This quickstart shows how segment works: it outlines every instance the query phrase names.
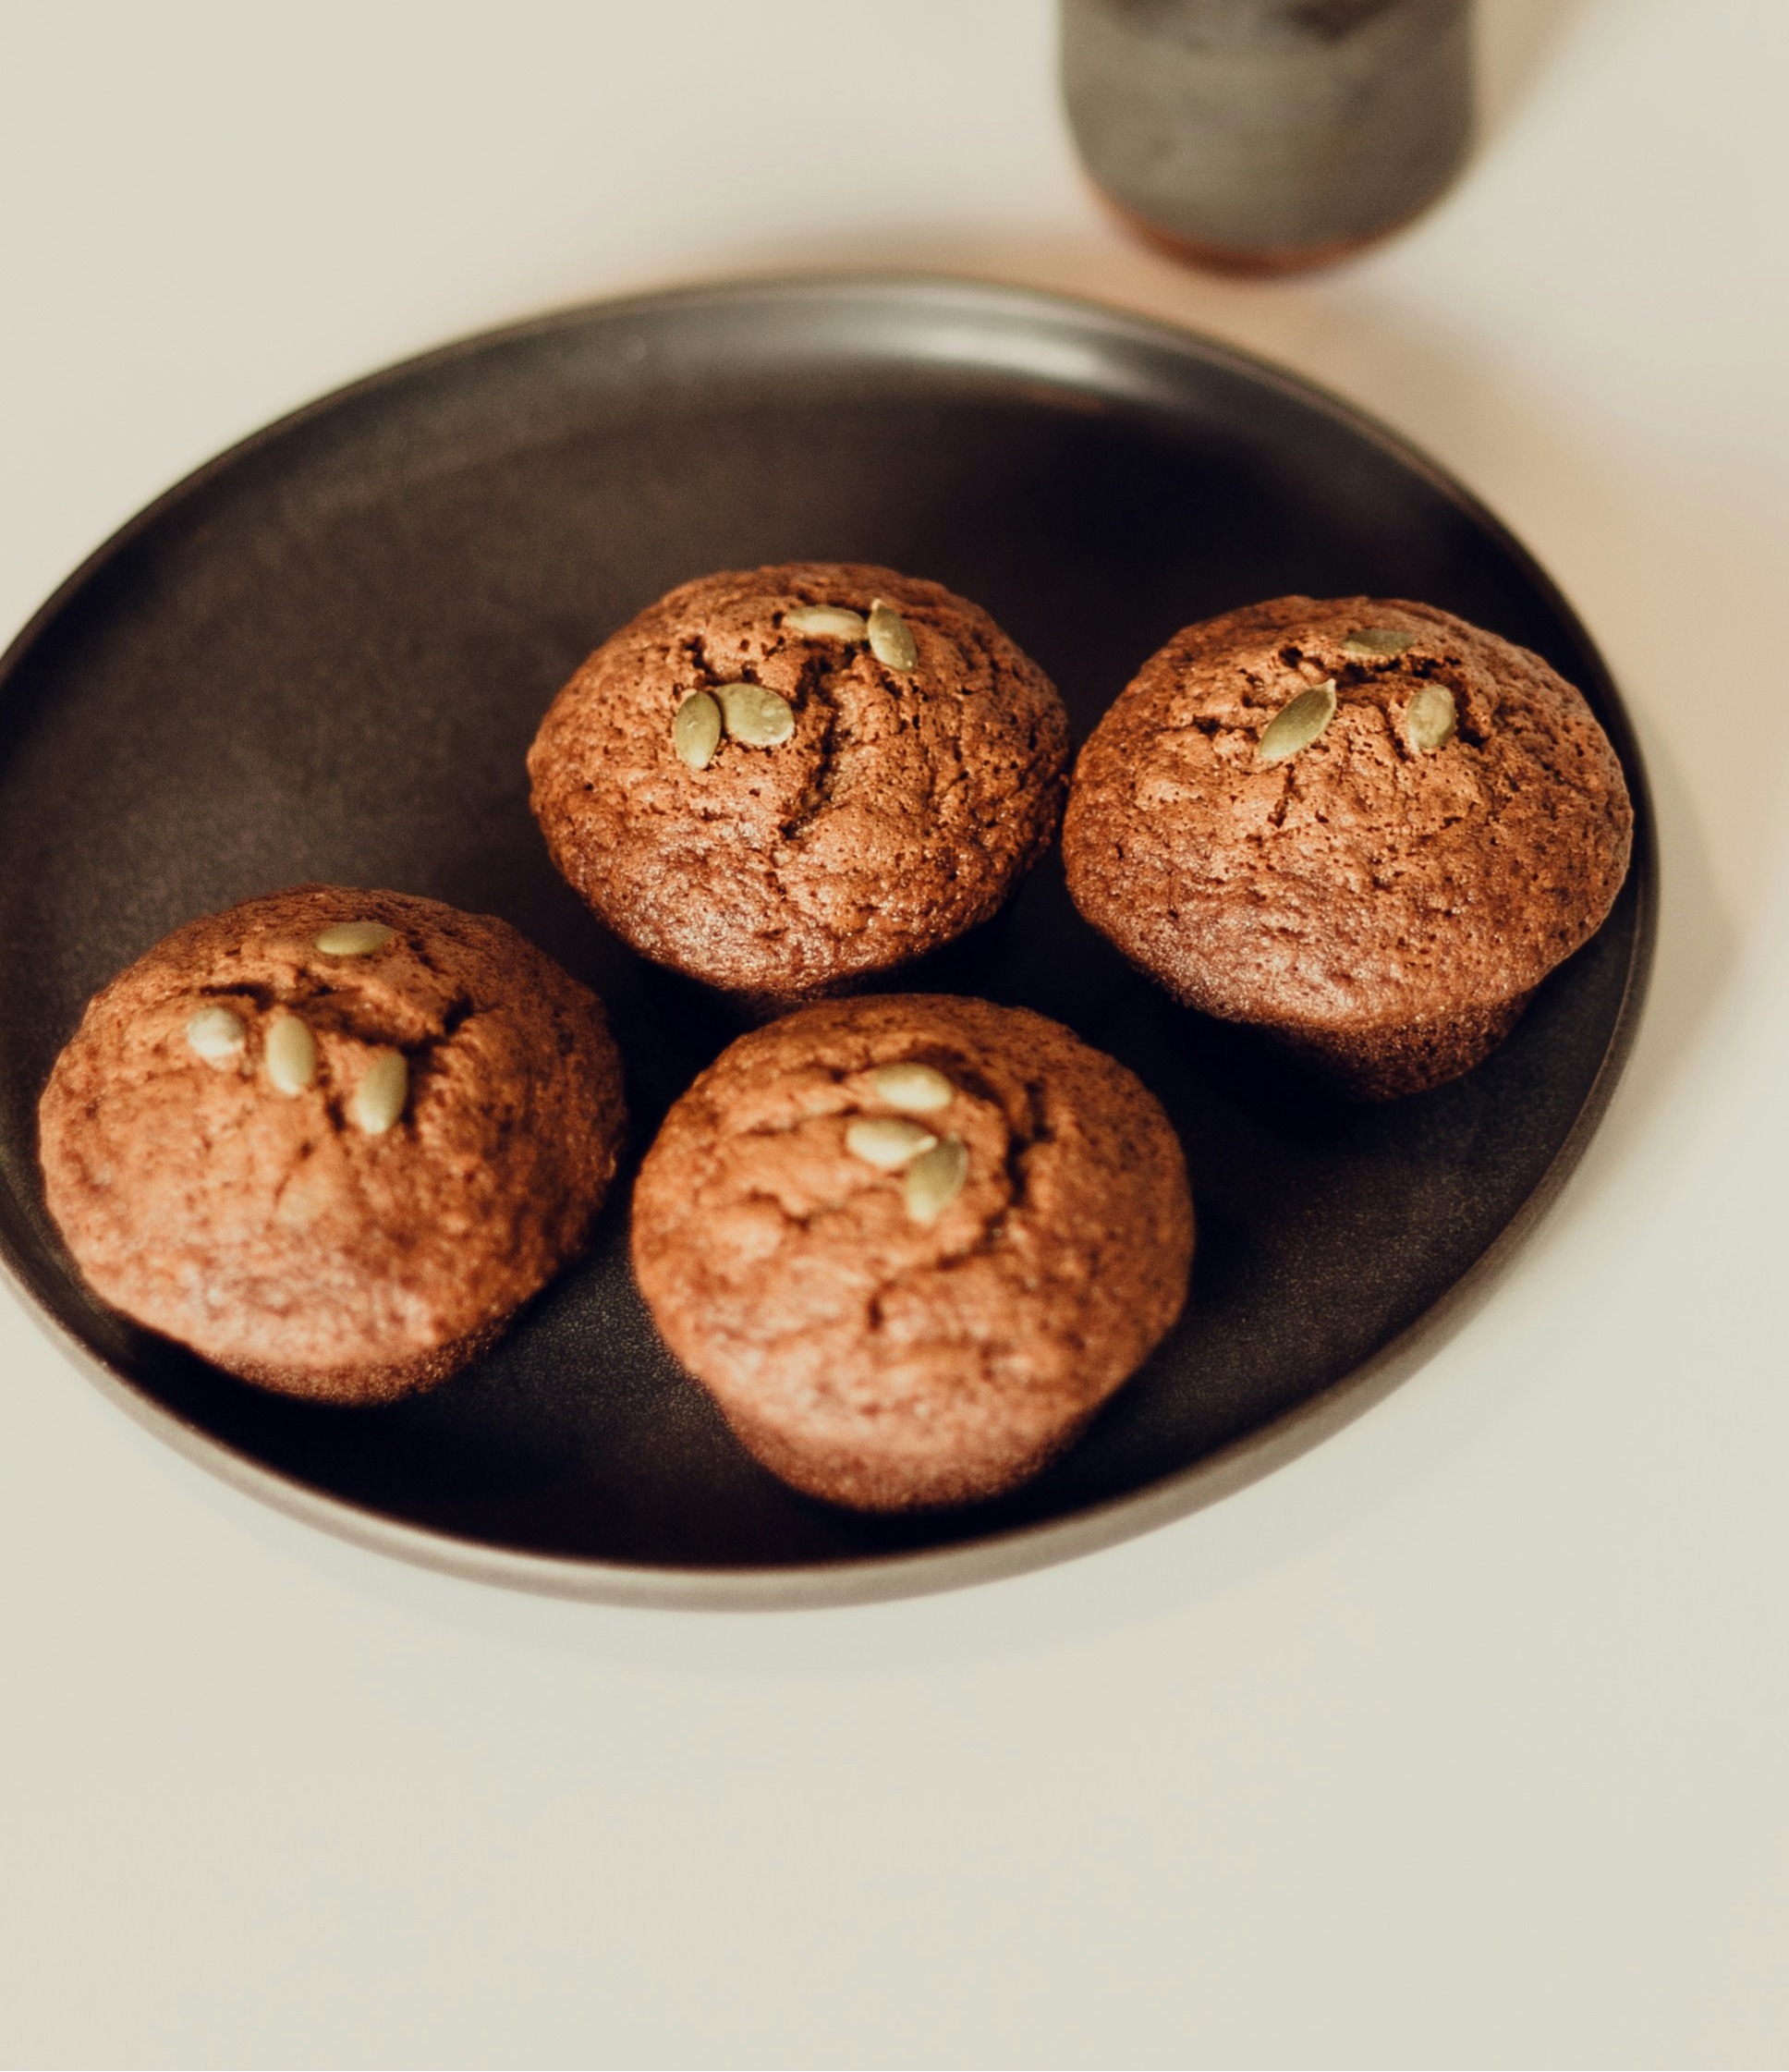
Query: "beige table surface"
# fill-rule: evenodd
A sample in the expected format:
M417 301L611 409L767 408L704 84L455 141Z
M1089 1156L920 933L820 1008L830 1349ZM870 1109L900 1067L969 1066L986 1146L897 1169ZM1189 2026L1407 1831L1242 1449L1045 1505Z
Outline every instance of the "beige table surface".
M853 1612L739 1617L647 1615L514 1598L354 1552L235 1495L130 1425L0 1296L0 2059L9 2064L1073 2065L1782 2062L1789 2053L1789 678L1780 628L1789 599L1789 5L1783 0L1486 0L1488 129L1471 175L1413 234L1346 271L1293 286L1232 286L1188 276L1120 241L1083 192L1058 115L1044 0L676 0L598 4L61 5L0 6L0 630L9 633L91 546L174 478L271 416L382 362L520 313L671 279L813 265L933 265L1071 288L1186 322L1278 357L1380 413L1457 469L1541 555L1606 648L1645 737L1664 831L1667 896L1659 979L1635 1064L1579 1179L1491 1305L1415 1379L1336 1440L1218 1508L1078 1565L950 1597Z

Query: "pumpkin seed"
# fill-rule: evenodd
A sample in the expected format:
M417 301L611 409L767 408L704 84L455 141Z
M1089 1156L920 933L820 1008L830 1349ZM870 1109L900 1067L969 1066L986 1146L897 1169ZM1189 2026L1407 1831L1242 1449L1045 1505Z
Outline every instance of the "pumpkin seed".
M315 938L315 947L327 955L345 957L364 956L382 948L394 939L396 931L387 925L372 921L356 921L335 924L322 931Z
M867 625L867 635L870 647L876 659L891 669L907 673L917 667L919 653L914 637L905 619L882 600L877 599L872 603Z
M862 615L846 607L813 606L785 613L783 623L786 628L805 636L839 639L850 641L864 640L868 636L868 626Z
M318 1056L314 1038L305 1023L293 1014L281 1013L271 1021L264 1042L264 1059L269 1080L277 1091L291 1098L303 1092L314 1082Z
M186 1040L191 1050L207 1063L216 1065L231 1063L242 1054L246 1046L247 1031L242 1020L228 1009L217 1005L199 1009L189 1017L185 1026Z
M720 743L723 726L722 710L716 700L704 690L696 690L684 699L675 712L673 725L674 746L679 760L694 771L707 768Z
M872 1074L871 1085L876 1096L894 1107L913 1112L928 1112L945 1107L955 1097L955 1090L948 1077L931 1066L913 1060L882 1066Z
M1403 654L1415 643L1418 635L1401 629L1383 628L1363 628L1351 630L1342 643L1342 652L1352 656L1379 657L1393 657Z
M910 1219L921 1224L931 1224L960 1193L968 1174L968 1146L959 1138L947 1137L910 1163L906 1171L906 1207Z
M1314 743L1327 728L1336 711L1336 689L1333 677L1321 685L1306 689L1290 701L1271 721L1261 736L1257 750L1257 762L1263 766L1283 762Z
M1413 752L1421 753L1436 750L1454 735L1457 718L1455 701L1451 691L1443 686L1430 683L1420 688L1410 700L1404 712L1403 729L1405 740Z
M404 1054L393 1048L377 1052L355 1089L349 1103L350 1116L359 1128L370 1135L383 1134L396 1123L404 1112L408 1091L408 1068Z
M938 1140L919 1125L895 1116L859 1116L851 1121L846 1131L846 1147L853 1155L882 1171L895 1171L932 1150Z
M795 727L795 714L787 701L765 688L743 681L718 686L712 696L719 703L728 737L748 747L774 748L789 740Z

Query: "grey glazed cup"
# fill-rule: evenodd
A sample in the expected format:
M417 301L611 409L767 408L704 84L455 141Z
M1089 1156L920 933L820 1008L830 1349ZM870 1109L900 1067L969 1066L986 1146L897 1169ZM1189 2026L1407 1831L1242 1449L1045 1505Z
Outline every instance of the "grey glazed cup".
M1267 274L1337 261L1410 220L1442 191L1463 161L1471 134L1471 0L1062 0L1062 79L1070 124L1086 167L1106 201L1135 230L1180 259L1223 271Z

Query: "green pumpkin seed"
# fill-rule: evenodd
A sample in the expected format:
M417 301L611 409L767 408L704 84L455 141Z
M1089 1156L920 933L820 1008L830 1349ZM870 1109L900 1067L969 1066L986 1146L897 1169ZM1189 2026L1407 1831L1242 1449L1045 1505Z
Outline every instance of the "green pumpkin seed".
M710 764L720 742L723 727L722 709L716 700L706 691L698 690L686 697L675 711L673 725L674 748L680 761L693 770L703 770Z
M1381 658L1400 656L1415 644L1418 636L1414 633L1390 628L1363 628L1351 630L1341 645L1343 652L1351 656Z
M1457 718L1455 701L1451 691L1442 685L1427 684L1417 691L1404 709L1403 730L1405 740L1413 752L1425 753L1439 749L1455 734Z
M402 1115L408 1094L408 1066L403 1054L394 1048L377 1052L359 1080L349 1102L349 1115L359 1128L369 1135L378 1135L386 1132Z
M929 1112L944 1107L955 1098L955 1089L945 1075L922 1062L897 1062L879 1067L872 1076L871 1084L876 1096L894 1107L912 1112Z
M882 599L873 602L867 624L867 635L871 652L884 666L899 672L909 672L917 666L919 654L914 637L905 619Z
M794 733L795 714L787 701L761 686L741 681L717 687L712 696L720 704L727 737L751 748L775 748L786 742Z
M382 948L394 939L396 931L387 925L372 921L352 921L333 925L322 931L315 938L315 947L325 954L344 957L364 956Z
M801 635L819 638L834 638L849 641L864 640L868 636L868 627L863 615L846 607L813 606L785 613L783 623L786 628Z
M846 1131L846 1147L853 1155L882 1171L896 1171L934 1148L938 1140L918 1124L893 1116L861 1116L852 1119Z
M269 1081L281 1094L294 1098L310 1087L316 1076L317 1054L314 1038L306 1025L293 1014L280 1013L271 1022L264 1040L264 1059Z
M935 1221L961 1191L968 1173L968 1147L959 1139L950 1136L914 1160L906 1169L906 1206L909 1218L926 1225Z
M217 1065L232 1063L240 1056L246 1047L247 1030L241 1019L228 1009L216 1005L198 1009L185 1024L186 1041L192 1051L208 1064Z
M1260 737L1257 751L1258 763L1267 765L1281 762L1313 744L1324 732L1336 712L1336 689L1333 677L1320 686L1308 689L1290 701L1269 724Z

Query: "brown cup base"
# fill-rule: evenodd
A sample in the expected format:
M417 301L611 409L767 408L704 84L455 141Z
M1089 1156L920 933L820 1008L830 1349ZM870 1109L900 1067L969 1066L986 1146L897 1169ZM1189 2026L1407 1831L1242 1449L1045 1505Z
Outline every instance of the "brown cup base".
M1003 1495L1035 1476L1070 1446L1092 1419L1092 1408L1045 1434L1031 1433L1028 1444L997 1439L980 1455L931 1460L894 1452L882 1458L844 1446L819 1444L793 1439L774 1421L756 1417L736 1403L719 1405L728 1426L743 1446L774 1476L804 1494L847 1509L883 1514L947 1509Z
M1010 927L1014 900L1013 895L987 920L907 961L873 970L854 973L804 993L702 988L736 1026L753 1029L818 1002L887 993L984 993ZM700 986L700 981L676 975L685 983Z
M387 1404L437 1386L489 1350L502 1335L509 1320L505 1318L405 1360L384 1364L326 1370L287 1368L249 1360L217 1362L232 1374L271 1392L338 1407L367 1408Z
M1483 1061L1509 1034L1532 998L1531 991L1512 1000L1441 1021L1378 1028L1355 1033L1328 1031L1271 1032L1275 1047L1293 1060L1324 1091L1354 1102L1379 1103L1424 1091L1458 1078Z

